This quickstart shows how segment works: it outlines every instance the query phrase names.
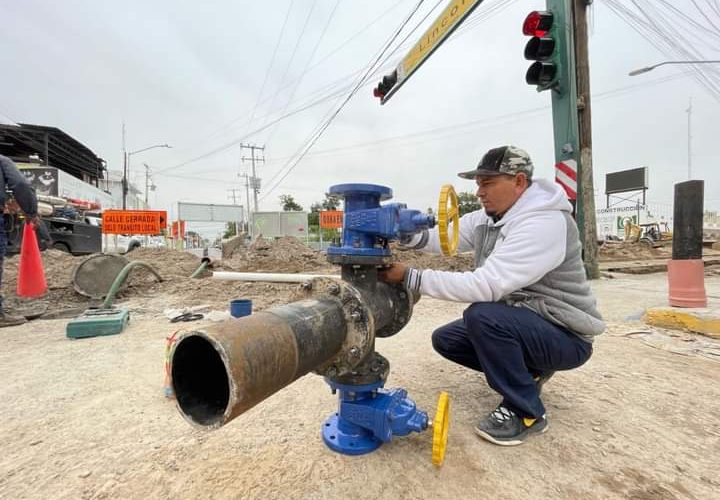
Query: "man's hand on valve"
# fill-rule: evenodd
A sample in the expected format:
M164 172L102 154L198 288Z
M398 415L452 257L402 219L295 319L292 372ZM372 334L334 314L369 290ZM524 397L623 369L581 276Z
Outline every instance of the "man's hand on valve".
M404 279L405 274L407 267L405 264L397 262L390 265L391 266L380 271L379 270L378 276L379 280L388 283L402 283Z

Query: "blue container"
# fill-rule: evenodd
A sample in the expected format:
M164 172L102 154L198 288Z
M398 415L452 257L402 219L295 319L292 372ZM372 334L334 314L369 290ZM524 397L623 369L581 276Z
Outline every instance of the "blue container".
M230 302L230 310L231 316L238 318L241 317L251 315L252 311L252 301L248 299L237 299Z

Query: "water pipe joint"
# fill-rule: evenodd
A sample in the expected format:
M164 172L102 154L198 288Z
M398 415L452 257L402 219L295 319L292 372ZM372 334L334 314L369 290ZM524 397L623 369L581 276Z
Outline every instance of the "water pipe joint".
M391 441L393 436L405 436L413 432L421 432L428 427L428 413L417 409L415 402L407 397L407 391L399 388L387 390L383 389L384 381L363 385L353 385L339 384L326 377L326 381L339 395L339 410L324 421L322 432L323 440L328 447L337 452L349 455L359 455L373 451L385 443Z

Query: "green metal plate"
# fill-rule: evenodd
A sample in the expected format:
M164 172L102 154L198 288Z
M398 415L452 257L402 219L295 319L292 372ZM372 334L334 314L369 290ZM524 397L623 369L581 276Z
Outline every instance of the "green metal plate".
M114 308L112 309L91 309L86 311L80 316L68 322L66 329L66 336L69 338L85 338L99 336L115 335L121 333L129 321L129 311L121 308Z

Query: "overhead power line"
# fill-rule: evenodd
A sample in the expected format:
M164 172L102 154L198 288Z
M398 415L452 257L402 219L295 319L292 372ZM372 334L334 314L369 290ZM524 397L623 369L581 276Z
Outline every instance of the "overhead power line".
M515 121L524 120L533 115L538 115L552 109L547 105L479 119L453 124L390 137L373 141L320 150L307 154L306 157L330 156L354 149L366 149L401 142L419 142L426 144L435 140L444 140L448 134L454 134L463 129L472 129L479 126L493 126L500 122L511 123ZM666 76L642 83L624 86L593 94L593 101L600 101L614 98L637 91L643 91L650 87L668 83L691 75L687 73ZM189 180L200 180L210 182L227 183L227 179L212 179L205 177L166 173L160 174L156 171L156 175ZM266 163L290 160L297 156L292 155L287 157L277 158Z
M347 45L369 29L379 21L384 18L392 11L398 7L405 0L398 0L398 1L371 21L366 25L327 53L307 68L307 72L312 71L328 59L347 46ZM212 137L222 133L230 129L239 121L249 114L244 112L223 125L209 136ZM285 90L297 82L297 78L284 85L280 90ZM272 96L268 96L258 103L264 105ZM244 123L245 127L249 125L249 120ZM358 73L362 70L358 70ZM265 114L269 115L270 113Z
M269 76L275 61L276 56L288 22L292 8L294 4L294 0L291 0L282 26L272 54L271 59L265 74L262 85L249 119L248 122L248 126L251 125L265 88Z
M331 23L339 4L339 0L336 0L335 4L322 30L302 71L296 81L296 83L293 87L280 113L281 115L285 113L304 77L308 70L309 65L315 55L317 50L325 35ZM278 122L270 131L268 136L265 142L269 142L280 124Z
M315 144L346 105L366 81L371 72L375 69L387 51L397 38L424 2L424 0L420 0L390 39L385 45L376 58L368 67L366 72L358 81L356 85L346 98L342 102L336 110L319 129L315 135L311 138L293 163L286 170L273 186L269 188L263 198L267 197L292 171Z
M711 55L716 54L720 43L720 12L713 8L702 8L696 0L689 3L673 2L666 0L632 0L628 2L619 0L604 0L604 4L616 15L659 51L670 59L695 60L712 59ZM694 79L711 94L713 98L720 101L720 69L711 65L687 65L692 69Z
M318 0L313 0L310 10L305 20L300 33L297 39L291 55L286 66L277 89L273 96L269 106L271 108L277 98L284 83L290 68L293 62L301 41L305 33L316 4Z
M365 70L360 69L352 73L340 78L311 92L302 98L303 102L292 111L278 115L274 118L269 118L274 113L267 113L259 119L270 119L265 125L246 133L230 142L223 144L205 152L166 168L162 171L175 170L225 151L250 138L268 129L268 127L308 109L313 108L346 92L353 86L350 82ZM467 22L474 22L473 29L517 0L498 0L498 3L486 2L481 5L478 13L474 14ZM366 26L332 50L308 68L308 71L314 68L337 52L355 38L375 24L403 2L400 0L382 14L374 19ZM373 72L372 78L387 72L398 63L384 64ZM409 45L406 38L387 56L386 60L403 48ZM211 136L228 129L245 115L241 115L224 126ZM462 27L451 36L449 42L468 32ZM281 88L285 90L298 80L293 80ZM269 96L262 100L261 105L270 98ZM480 10L487 5L488 9ZM246 127L249 122L245 122Z

